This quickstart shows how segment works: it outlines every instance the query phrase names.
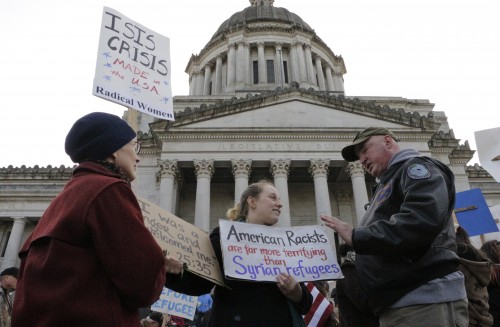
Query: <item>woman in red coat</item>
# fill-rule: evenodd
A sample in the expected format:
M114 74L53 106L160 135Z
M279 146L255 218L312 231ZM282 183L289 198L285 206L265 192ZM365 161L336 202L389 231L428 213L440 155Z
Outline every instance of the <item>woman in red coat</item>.
M137 134L119 117L104 113L91 113L81 118L74 124L66 138L65 149L70 158L79 165L74 169L73 176L64 189L51 203L34 230L20 250L21 263L12 318L12 327L77 326L139 326L138 308L146 307L158 299L165 281L165 260L160 248L144 225L143 218L137 199L131 189L130 182L136 177L136 167L139 162Z

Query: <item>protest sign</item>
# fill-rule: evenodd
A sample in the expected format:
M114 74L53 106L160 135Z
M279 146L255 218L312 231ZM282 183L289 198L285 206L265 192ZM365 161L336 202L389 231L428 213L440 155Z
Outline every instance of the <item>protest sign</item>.
M154 303L152 305L150 310L173 315L191 320L193 320L195 315L198 297L183 294L164 287L161 294L159 299Z
M490 210L480 189L473 189L456 193L455 214L458 222L467 232L471 237L488 233L499 232L498 227L495 222Z
M171 85L170 39L159 34L130 19L122 14L108 7L104 7L93 88L93 95L103 98L161 119L174 120Z
M500 127L495 128L478 131L475 132L475 138L478 151L478 157L482 167L497 181L495 182L500 182Z
M233 278L258 281L276 281L276 275L282 272L290 274L299 282L326 279L338 279L343 277L334 251L334 246L330 243L326 232L322 226L274 227L230 221L219 220L225 275Z
M176 216L164 210L158 206L144 199L138 199L144 218L145 225L150 231L162 249L167 251L167 253L185 264L189 271L220 285L224 285L223 280L218 261L213 250L208 234L204 231Z

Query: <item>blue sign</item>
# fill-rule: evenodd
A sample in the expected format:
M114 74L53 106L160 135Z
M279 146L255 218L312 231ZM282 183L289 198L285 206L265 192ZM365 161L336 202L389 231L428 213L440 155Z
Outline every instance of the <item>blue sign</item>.
M460 226L465 229L470 236L475 236L499 231L494 219L489 209L485 199L480 189L478 188L456 193L455 213Z

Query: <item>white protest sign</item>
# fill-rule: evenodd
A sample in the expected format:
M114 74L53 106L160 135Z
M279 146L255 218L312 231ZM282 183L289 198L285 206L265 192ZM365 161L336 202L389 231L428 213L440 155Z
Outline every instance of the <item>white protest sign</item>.
M330 243L326 233L322 226L274 227L223 220L219 220L225 275L233 278L258 281L276 281L276 275L282 272L290 274L299 282L306 281L338 279L343 277L334 250L334 246Z
M97 96L161 119L174 120L171 85L170 39L151 30L108 7L104 7L93 88L93 95Z
M150 310L185 318L193 321L195 313L198 300L198 297L194 296L187 295L180 293L174 291L164 287L160 296L160 299L153 303Z
M146 200L138 198L138 202L141 207L145 225L151 233L161 248L169 254L185 264L189 271L220 285L224 285L222 275L219 264L211 243L208 233L164 210L158 206Z
M475 132L475 138L478 151L478 155L481 166L497 181L495 182L500 182L500 127L490 129L478 131Z

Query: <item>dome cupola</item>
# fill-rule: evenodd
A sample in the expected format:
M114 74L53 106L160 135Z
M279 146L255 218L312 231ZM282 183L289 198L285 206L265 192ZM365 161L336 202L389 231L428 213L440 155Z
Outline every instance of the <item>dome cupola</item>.
M298 82L300 87L328 92L344 93L343 75L346 71L342 57L337 55L317 36L315 32L302 18L286 9L273 6L275 0L250 0L250 6L232 15L222 23L209 41L198 55L192 55L185 71L190 75L190 95L208 96L213 95L234 95L238 93L252 93L286 87L292 82Z

